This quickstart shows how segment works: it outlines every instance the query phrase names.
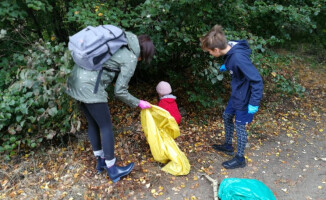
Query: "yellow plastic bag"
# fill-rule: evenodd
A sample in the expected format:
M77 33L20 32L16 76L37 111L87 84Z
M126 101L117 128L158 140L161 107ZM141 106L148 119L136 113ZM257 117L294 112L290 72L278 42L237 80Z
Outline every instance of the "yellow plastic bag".
M155 160L162 163L168 163L161 169L164 171L173 175L185 175L189 173L190 169L190 165L188 160L184 153L180 150L174 140L174 139L180 135L179 127L175 119L171 116L169 112L157 106L153 105L148 109L143 109L141 112L141 124L148 142L150 146L151 152Z

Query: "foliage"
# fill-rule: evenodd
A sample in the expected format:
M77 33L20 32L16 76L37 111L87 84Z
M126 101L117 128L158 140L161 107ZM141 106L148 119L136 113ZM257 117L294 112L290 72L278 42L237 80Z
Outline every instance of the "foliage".
M297 72L292 69L294 61L299 60L299 58L295 56L287 55L280 55L274 52L269 50L264 57L258 57L253 60L257 63L262 63L262 67L260 69L260 73L266 78L265 80L271 82L272 91L267 92L275 93L279 92L283 95L298 95L302 98L304 96L305 88L299 84L297 77Z
M40 41L35 43L22 59L27 67L19 67L16 74L16 81L1 93L0 98L0 107L1 111L0 118L0 137L2 141L0 148L0 152L8 152L10 156L16 153L13 149L25 147L35 148L44 138L51 139L57 134L68 132L67 128L75 122L76 117L73 113L73 108L71 100L67 105L67 99L64 92L65 88L65 77L70 72L69 55L65 50L63 43L53 46L49 43Z
M225 86L229 76L218 71L219 66L223 63L222 59L214 59L200 49L199 38L217 23L222 25L229 40L247 39L252 50L252 61L259 70L267 84L272 84L280 91L284 93L301 93L305 90L297 83L294 72L290 78L287 73L292 70L284 71L282 67L288 64L283 57L271 52L269 48L276 45L285 44L289 41L298 38L307 38L325 45L325 39L326 27L325 22L326 0L253 1L243 0L182 0L176 1L154 0L123 0L119 1L63 0L54 1L46 0L2 0L0 4L0 52L1 62L0 77L1 107L2 111L0 115L0 151L13 154L15 149L24 146L34 147L44 138L49 138L58 133L66 133L70 128L73 132L78 124L78 119L73 113L74 108L70 98L63 93L65 80L72 66L66 48L69 36L88 25L113 24L138 34L147 34L151 36L156 46L156 56L151 66L143 66L136 71L135 78L151 81L158 79L170 80L174 85L178 85L187 95L188 101L207 107L222 104L221 94L225 93Z

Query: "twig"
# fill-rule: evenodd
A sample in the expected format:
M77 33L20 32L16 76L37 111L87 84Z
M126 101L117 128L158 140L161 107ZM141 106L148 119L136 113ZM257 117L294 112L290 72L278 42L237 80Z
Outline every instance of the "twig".
M208 175L205 173L198 173L199 177L204 176L211 182L212 182L213 188L213 194L214 200L218 200L218 181L212 178Z

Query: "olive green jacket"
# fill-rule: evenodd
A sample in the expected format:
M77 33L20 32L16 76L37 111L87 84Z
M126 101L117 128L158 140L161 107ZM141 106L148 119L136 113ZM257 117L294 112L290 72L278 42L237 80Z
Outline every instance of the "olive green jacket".
M120 72L110 72L106 70L103 70L100 83L96 94L94 94L94 90L99 71L92 71L86 70L82 68L75 64L71 74L67 81L67 88L66 93L76 100L86 103L103 103L108 102L108 95L105 90L111 83L115 77L117 73L117 79L114 87L114 91L115 97L132 107L137 107L140 100L133 96L128 92L128 85L130 80L134 73L140 53L140 49L138 40L137 36L129 32L126 32L129 48L124 47L118 50L107 62L103 64L103 68L115 69L119 69Z

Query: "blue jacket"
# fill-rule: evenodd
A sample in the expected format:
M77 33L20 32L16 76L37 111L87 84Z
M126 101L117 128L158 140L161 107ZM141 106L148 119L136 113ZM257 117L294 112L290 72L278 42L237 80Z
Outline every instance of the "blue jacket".
M263 91L263 82L261 77L258 71L252 63L250 57L251 51L248 44L246 40L240 40L238 41L230 41L235 44L232 47L224 57L225 61L225 65L227 69L230 73L232 77L231 86L232 91L231 94L232 107L238 110L244 110L248 109L248 103L254 106L258 106L262 97Z

